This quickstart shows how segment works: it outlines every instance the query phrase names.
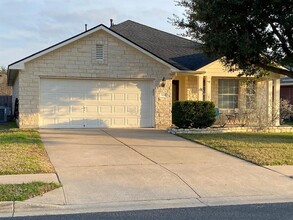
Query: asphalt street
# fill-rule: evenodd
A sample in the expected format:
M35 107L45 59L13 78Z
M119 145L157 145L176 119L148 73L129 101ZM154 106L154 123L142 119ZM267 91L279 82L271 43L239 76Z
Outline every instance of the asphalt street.
M27 220L90 220L94 219L105 220L166 220L190 220L188 219L197 220L220 220L218 219L233 220L286 220L293 219L293 203L281 203L277 204L266 204L244 205L210 207L194 208L163 209L159 210L135 211L120 212L100 213L75 214L71 215L42 216L26 217L4 218L0 218L2 220L8 219Z

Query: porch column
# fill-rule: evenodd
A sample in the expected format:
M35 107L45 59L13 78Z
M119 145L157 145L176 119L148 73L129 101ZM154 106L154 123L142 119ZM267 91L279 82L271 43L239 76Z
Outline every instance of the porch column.
M280 79L274 79L274 102L273 109L275 117L274 124L274 126L279 126L280 124Z
M273 109L273 85L272 80L267 80L267 104L266 102L267 110L267 121L269 125L272 123Z
M197 84L198 96L198 100L201 101L203 100L203 76L199 75L198 78Z
M205 99L206 101L210 101L212 100L211 93L211 76L206 76L205 79Z

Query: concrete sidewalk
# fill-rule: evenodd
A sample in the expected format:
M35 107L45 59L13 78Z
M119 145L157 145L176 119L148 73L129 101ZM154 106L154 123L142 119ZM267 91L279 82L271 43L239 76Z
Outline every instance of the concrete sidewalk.
M17 184L28 183L37 181L44 182L49 182L47 183L54 182L59 183L59 181L57 175L54 173L44 173L42 174L29 174L11 175L0 175L0 185L3 184Z
M166 208L191 207L205 206L281 202L293 202L293 180L283 174L258 166L167 133L164 131L152 129L73 129L71 130L41 130L41 135L50 158L57 172L63 187L38 197L23 202L3 203L0 209L0 216L5 214L14 216L23 215L52 214L84 212L115 211Z

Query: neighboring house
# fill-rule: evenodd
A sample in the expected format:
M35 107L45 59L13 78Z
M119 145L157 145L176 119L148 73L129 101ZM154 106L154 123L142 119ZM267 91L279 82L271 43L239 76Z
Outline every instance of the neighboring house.
M289 100L292 105L293 105L293 79L288 77L283 77L285 78L281 78L281 90L280 88L281 94L281 98L284 99Z
M172 102L179 100L209 100L214 102L221 112L230 112L236 109L243 112L247 110L247 99L252 95L256 95L257 102L264 113L263 120L271 120L273 109L277 109L280 95L280 82L278 74L273 74L266 78L258 79L254 85L256 92L249 93L246 87L245 78L237 77L238 72L231 73L226 71L218 60L211 59L201 52L200 45L192 41L131 21L126 21L108 28L102 24L98 26L9 65L9 73L8 83L13 86L13 99L19 98L19 114L18 125L23 128L70 128L121 127L166 127L171 125L171 114Z
M0 107L12 107L12 87L7 85L7 77L6 73L0 73Z

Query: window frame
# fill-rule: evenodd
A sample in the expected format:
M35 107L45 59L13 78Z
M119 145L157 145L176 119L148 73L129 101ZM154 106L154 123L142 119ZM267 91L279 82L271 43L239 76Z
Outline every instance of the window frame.
M239 105L239 101L240 85L239 79L218 79L218 107L221 109L238 109ZM231 87L232 85L232 89Z

